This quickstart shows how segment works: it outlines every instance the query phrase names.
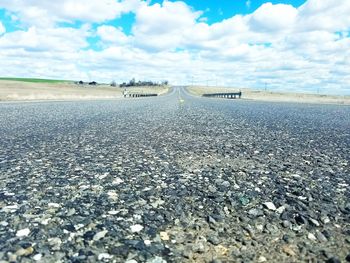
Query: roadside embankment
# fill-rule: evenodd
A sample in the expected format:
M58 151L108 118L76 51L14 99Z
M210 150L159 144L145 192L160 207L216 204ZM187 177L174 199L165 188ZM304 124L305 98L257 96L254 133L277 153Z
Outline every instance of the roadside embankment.
M201 96L205 94L211 93L236 92L240 90L242 91L242 99L262 101L281 102L305 103L322 104L329 104L350 105L350 96L342 96L328 95L314 94L296 93L280 92L260 91L248 89L231 88L215 87L208 87L194 86L187 88L189 92L193 95Z

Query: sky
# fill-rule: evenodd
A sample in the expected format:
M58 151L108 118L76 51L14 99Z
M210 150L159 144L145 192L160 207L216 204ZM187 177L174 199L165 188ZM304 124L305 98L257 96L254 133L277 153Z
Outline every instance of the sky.
M131 79L161 81L166 80L175 85L203 85L275 90L295 92L316 92L324 94L350 95L350 0L344 0L214 0L162 1L148 0L63 0L59 1L43 0L0 0L0 77L28 77L107 82L115 81L120 83Z

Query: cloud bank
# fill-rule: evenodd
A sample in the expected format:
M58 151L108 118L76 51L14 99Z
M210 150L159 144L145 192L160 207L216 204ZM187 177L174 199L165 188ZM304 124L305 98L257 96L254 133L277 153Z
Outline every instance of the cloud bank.
M12 1L0 0L0 7L7 12L0 23L0 59L2 63L0 70L0 76L24 76L84 80L110 81L115 80L121 82L134 77L138 79L167 80L174 84L202 84L257 88L265 88L280 90L313 92L317 90L323 93L340 94L350 94L350 1L342 0L337 2L326 0L309 0L298 8L285 4L274 4L267 2L251 13L243 15L236 15L213 24L206 23L204 10L196 10L184 2L178 1L168 1L152 4L146 1L136 0L117 1L113 0L68 0L58 1L20 0ZM134 17L129 29L125 27L123 20L128 14ZM8 24L18 25L15 30L6 30Z

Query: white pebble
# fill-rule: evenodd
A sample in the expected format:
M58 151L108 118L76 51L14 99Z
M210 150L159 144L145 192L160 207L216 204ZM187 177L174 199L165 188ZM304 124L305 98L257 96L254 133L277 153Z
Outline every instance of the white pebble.
M17 237L21 237L28 236L30 233L30 229L26 228L27 229L22 229L17 231L16 235Z
M132 233L141 232L139 231L143 230L144 227L141 225L137 224L130 227Z
M5 212L9 212L13 213L14 212L18 209L18 205L15 204L15 205L6 206L1 209Z
M308 235L308 239L315 241L317 239L314 234L310 233Z
M151 241L149 240L144 240L144 244L147 246L151 245Z
M93 238L94 241L97 241L105 237L105 235L109 232L106 230L102 231L101 231L95 234Z
M275 211L276 210L276 206L271 202L265 202L263 205L270 210Z
M117 185L118 185L124 182L122 179L118 178L117 178L113 180L112 184Z
M113 215L115 215L119 213L119 211L113 210L109 211L108 210L108 214Z
M275 211L279 214L282 214L285 210L286 209L285 206L281 206Z
M51 219L52 218L45 218L47 219L43 219L40 223L43 225L48 225L48 224Z
M42 254L37 254L33 256L33 258L36 262L37 261L41 260L42 256Z
M98 255L98 260L109 259L111 259L113 256L107 253L102 253Z
M1 221L0 224L0 225L5 227L9 225L9 223L5 221Z
M56 203L48 203L48 207L57 208L61 207L60 206L60 204Z

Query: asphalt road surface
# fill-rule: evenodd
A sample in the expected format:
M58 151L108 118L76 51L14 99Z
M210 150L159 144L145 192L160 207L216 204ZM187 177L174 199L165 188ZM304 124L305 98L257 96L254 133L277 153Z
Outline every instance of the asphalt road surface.
M350 151L350 107L342 106L270 103L193 97L176 87L171 94L162 97L103 101L14 103L0 103L0 262L150 262L155 263L172 262L350 262L350 175L349 171Z

